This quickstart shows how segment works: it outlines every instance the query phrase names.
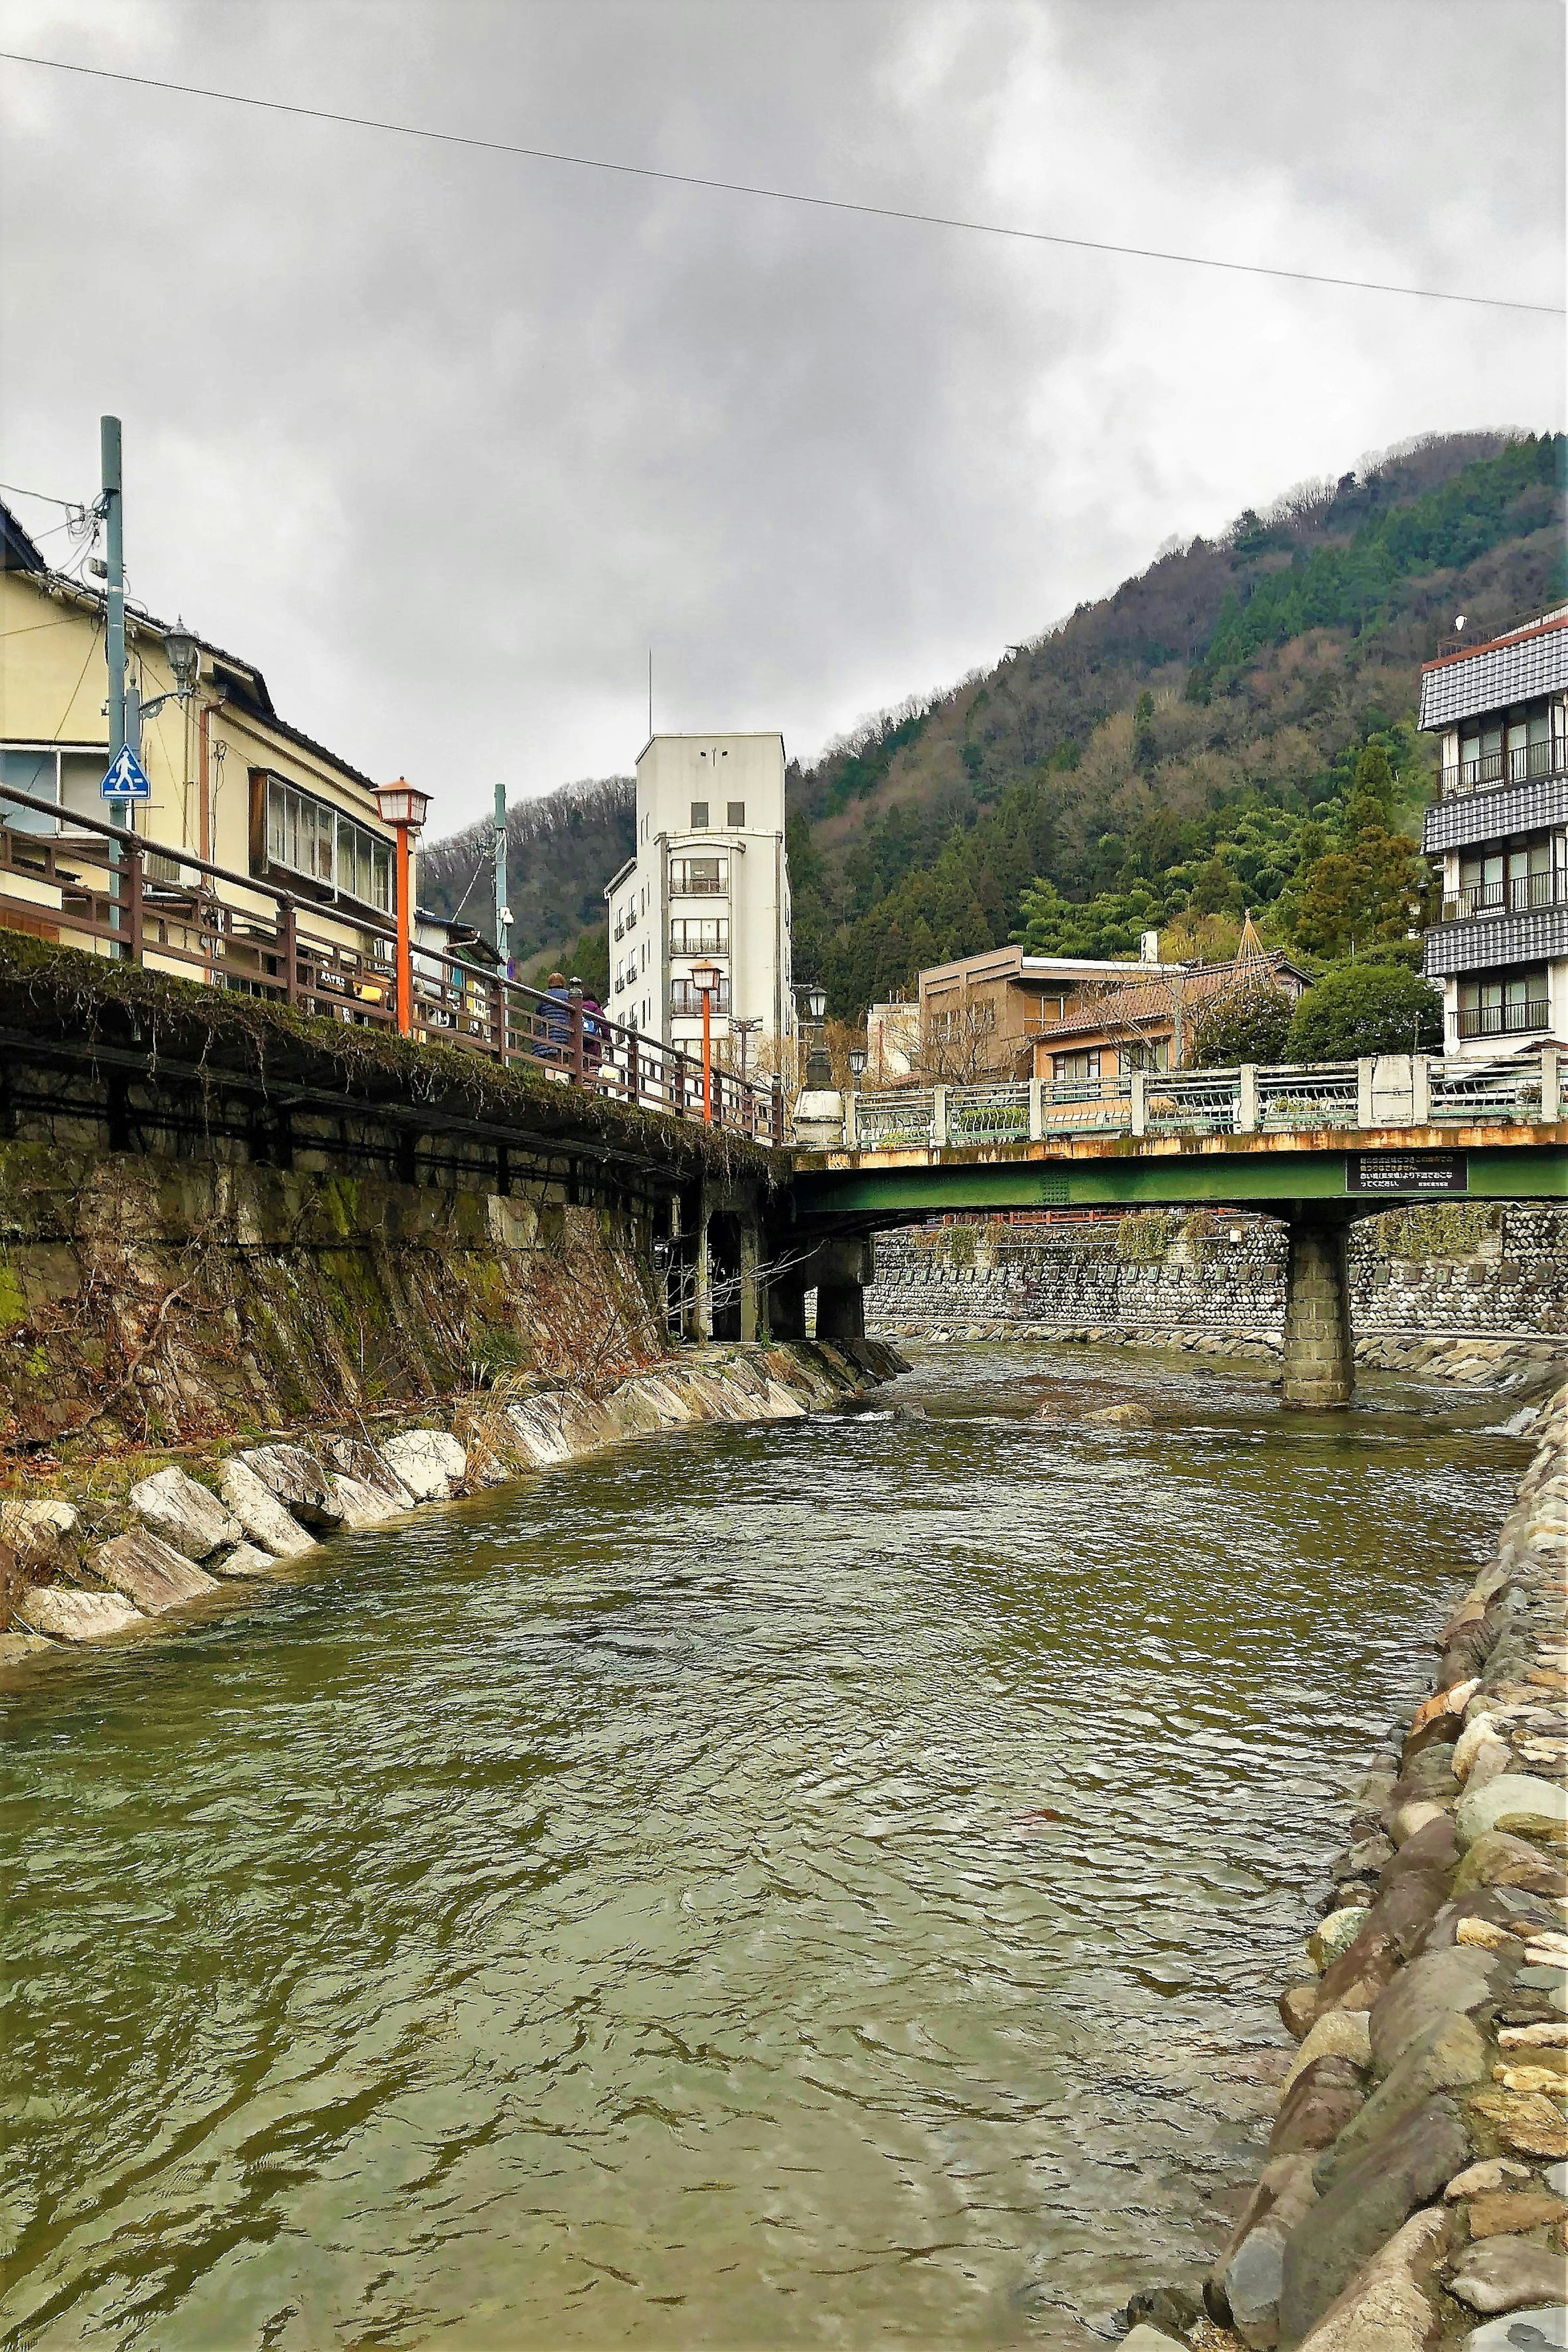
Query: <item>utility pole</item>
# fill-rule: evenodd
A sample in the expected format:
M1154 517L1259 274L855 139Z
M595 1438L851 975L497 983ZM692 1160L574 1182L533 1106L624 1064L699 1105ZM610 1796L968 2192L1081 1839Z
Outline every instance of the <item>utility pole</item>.
M101 510L106 523L106 645L109 681L110 759L111 763L126 744L125 673L126 666L120 420L108 415L99 420L102 482Z
M507 898L507 796L504 783L497 782L495 787L493 857L494 861L494 906L495 942L503 968L509 962L509 931L511 913Z
M106 644L110 766L125 748L127 718L121 445L120 419L107 415L100 418L101 509L106 528ZM111 839L107 846L110 885L108 917L111 930L120 929L120 873L123 861L120 842ZM108 814L125 826L134 826L134 803L128 799L117 808L111 802Z

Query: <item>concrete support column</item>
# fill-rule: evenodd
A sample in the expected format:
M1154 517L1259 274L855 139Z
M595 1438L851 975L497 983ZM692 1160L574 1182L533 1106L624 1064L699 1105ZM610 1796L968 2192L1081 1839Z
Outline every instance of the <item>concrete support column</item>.
M1282 1403L1287 1409L1331 1411L1349 1408L1354 1384L1344 1223L1303 1202L1290 1217L1283 1349Z
M742 1220L739 1241L740 1263L739 1336L743 1342L755 1341L758 1337L760 1319L760 1288L758 1279L758 1241L757 1226L748 1220Z
M713 1337L712 1264L710 1235L710 1216L706 1192L699 1207L694 1262L694 1283L691 1337L699 1342L708 1342Z
M864 1336L864 1296L873 1274L873 1246L869 1239L849 1238L825 1242L817 1252L817 1337L825 1339L859 1339Z
M777 1341L803 1341L806 1337L806 1285L796 1274L787 1273L770 1280L768 1288L768 1321L770 1337Z

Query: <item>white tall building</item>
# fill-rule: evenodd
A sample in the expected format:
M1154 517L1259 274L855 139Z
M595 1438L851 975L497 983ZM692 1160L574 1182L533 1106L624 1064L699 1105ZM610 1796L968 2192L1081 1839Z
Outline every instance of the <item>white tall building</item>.
M747 1059L755 1068L758 1044L791 1033L790 900L785 843L785 761L780 734L654 735L636 761L636 851L605 889L609 921L612 1020L670 1045L700 1049L703 1003L690 975L699 962L714 963L723 977L710 1006L714 1036L729 1037L736 1019L759 1022L749 1036Z

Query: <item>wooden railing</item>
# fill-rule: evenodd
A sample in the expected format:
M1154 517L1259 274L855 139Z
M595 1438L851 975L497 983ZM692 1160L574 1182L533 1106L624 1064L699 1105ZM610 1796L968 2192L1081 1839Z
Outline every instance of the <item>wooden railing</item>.
M0 927L357 1024L397 1030L395 927L372 910L320 902L9 787L0 786ZM580 996L547 992L416 942L413 949L409 1033L416 1042L443 1045L503 1064L541 1066L553 1077L641 1108L698 1121L706 1116L701 1061L585 1008ZM711 1073L712 1123L769 1145L786 1140L783 1091L715 1067Z

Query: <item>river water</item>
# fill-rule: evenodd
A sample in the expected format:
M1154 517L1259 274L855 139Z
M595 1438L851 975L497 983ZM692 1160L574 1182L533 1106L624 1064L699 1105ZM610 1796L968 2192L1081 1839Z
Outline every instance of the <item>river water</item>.
M1197 2273L1259 2158L1286 2042L1272 2006L1369 1748L1414 1693L1420 1651L1505 1513L1526 1449L1426 1391L1374 1385L1343 1422L1281 1414L1260 1376L1202 1377L1188 1360L1013 1345L934 1349L868 1412L664 1437L329 1550L205 1621L10 1678L5 1811L5 2341L154 2347L1090 2345L1133 2287ZM1085 1407L1135 1395L1152 1410L1151 1430L1082 1426Z

